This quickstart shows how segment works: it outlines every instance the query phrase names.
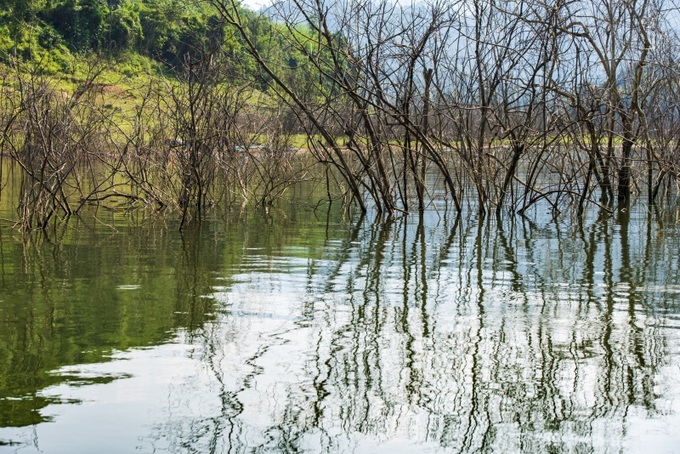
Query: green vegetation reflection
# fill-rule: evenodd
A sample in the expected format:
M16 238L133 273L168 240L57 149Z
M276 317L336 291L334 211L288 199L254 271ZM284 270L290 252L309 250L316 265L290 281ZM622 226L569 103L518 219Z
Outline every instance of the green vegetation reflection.
M39 395L45 387L66 381L77 384L82 378L54 372L65 366L108 361L112 352L168 342L179 329L195 332L213 318L217 309L210 295L216 285L223 285L228 277L216 275L215 270L224 268L238 270L245 250L258 249L266 256L288 244L308 244L306 248L295 248L296 253L306 255L320 252L319 246L325 237L325 224L316 221L312 210L290 217L280 214L242 214L233 221L192 223L181 234L173 223L131 226L122 223L96 226L74 220L52 238L36 236L29 242L18 241L22 237L0 232L0 284L4 289L0 299L0 426L23 426L43 421L39 410L54 401Z

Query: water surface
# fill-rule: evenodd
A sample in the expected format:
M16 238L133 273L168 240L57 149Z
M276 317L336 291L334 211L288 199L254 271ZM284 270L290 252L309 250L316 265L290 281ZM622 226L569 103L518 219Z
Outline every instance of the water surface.
M479 220L473 215L454 217L441 210L384 221L296 207L285 211L232 213L191 226L180 234L175 224L158 221L131 222L102 212L90 221L79 220L28 241L13 231L0 232L0 452L50 453L413 452L674 452L680 444L680 235L677 211L655 212L643 207L613 217L593 212L585 222L538 216Z

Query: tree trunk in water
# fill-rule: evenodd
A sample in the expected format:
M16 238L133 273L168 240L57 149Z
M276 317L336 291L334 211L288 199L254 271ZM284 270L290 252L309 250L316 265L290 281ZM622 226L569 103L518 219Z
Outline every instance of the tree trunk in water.
M630 201L630 185L631 181L630 172L630 165L633 143L629 138L624 138L622 149L622 164L618 172L618 188L617 197L619 205L627 206Z

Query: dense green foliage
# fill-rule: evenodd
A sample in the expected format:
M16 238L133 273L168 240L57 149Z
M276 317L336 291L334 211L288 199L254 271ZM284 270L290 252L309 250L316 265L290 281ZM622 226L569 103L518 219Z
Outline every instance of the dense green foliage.
M214 51L218 48L225 50L230 57L230 70L252 79L256 74L255 65L244 56L241 44L228 30L217 12L206 2L189 2L177 0L0 0L0 62L15 57L23 61L39 62L46 72L67 72L71 69L70 56L93 53L124 60L140 55L161 63L168 69L180 68L184 62ZM241 13L254 32L261 34L258 42L268 54L273 49L280 53L282 48L278 40L271 39L271 31L275 28L268 19L244 8ZM296 62L295 55L280 56L287 62Z

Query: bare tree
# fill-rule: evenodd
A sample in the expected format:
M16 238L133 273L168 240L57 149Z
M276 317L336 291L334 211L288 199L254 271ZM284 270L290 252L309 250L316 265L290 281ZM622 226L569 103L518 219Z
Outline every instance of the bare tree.
M54 217L78 212L83 205L118 197L136 206L173 207L180 213L181 223L235 197L265 206L275 203L291 186L306 179L311 165L306 156L325 166L327 188L337 181L343 201L352 201L364 212L371 206L379 213L422 211L438 196L452 202L457 212L470 205L480 213L527 210L541 202L557 213L569 204L581 214L590 203L609 205L614 199L624 208L644 183L651 202L663 191L670 191L678 175L678 94L677 35L669 22L679 11L669 0L555 0L504 2L493 0L435 0L409 3L384 0L283 0L274 2L265 15L244 10L238 0L210 0L223 19L211 24L228 28L260 70L256 81L237 80L224 49L222 28L187 51L174 79L154 79L140 93L134 115L125 126L102 104L97 65L72 93L65 93L36 72L16 71L17 92L2 103L0 146L21 168L25 177L20 211L25 227L44 227ZM291 138L296 132L306 136L308 153L299 153ZM251 102L254 86L265 95Z
M583 66L593 66L586 69L593 79L586 82L589 87L597 87L597 97L602 104L605 120L604 126L607 134L607 149L604 157L597 156L601 169L604 198L608 197L608 188L610 173L615 165L617 176L617 201L624 205L630 202L631 192L631 171L634 147L641 135L641 126L645 124L644 107L648 94L645 89L644 70L649 63L654 25L660 21L663 9L662 2L655 0L627 0L621 1L600 0L592 2L573 2L563 7L561 29L573 37L578 48L585 50L584 55L579 55Z

